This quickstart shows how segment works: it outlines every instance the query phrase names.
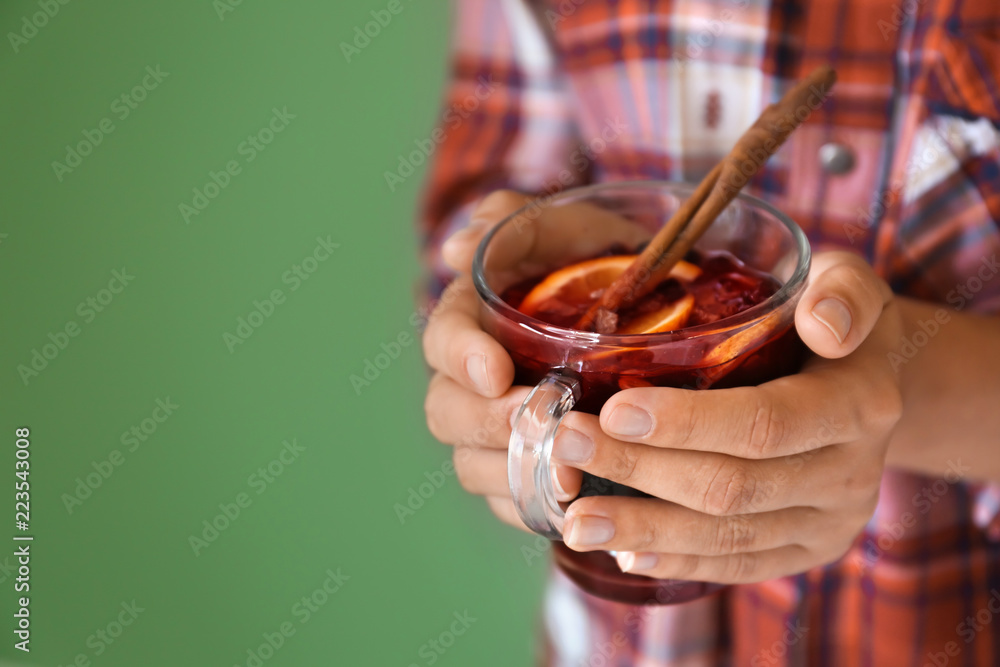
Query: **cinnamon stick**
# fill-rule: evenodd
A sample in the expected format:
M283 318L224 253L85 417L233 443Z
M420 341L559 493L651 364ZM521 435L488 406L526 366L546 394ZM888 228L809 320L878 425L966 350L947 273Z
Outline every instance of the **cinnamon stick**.
M822 104L836 80L836 73L828 66L820 66L799 82L777 102L767 107L751 127L742 135L728 155L715 166L630 266L600 297L575 327L581 330L593 329L600 333L613 333L617 323L617 313L645 296L667 277L675 265L684 257L722 211L811 112Z

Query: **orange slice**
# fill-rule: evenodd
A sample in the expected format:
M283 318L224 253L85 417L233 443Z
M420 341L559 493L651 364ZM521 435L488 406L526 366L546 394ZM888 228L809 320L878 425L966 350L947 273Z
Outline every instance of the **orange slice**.
M550 274L533 288L526 296L520 306L520 311L530 316L536 313L545 302L555 299L573 302L592 301L599 292L609 287L636 259L637 255L617 255L588 260L565 267ZM675 330L683 325L694 305L694 299L690 295L641 318L617 333L649 333ZM670 276L684 282L690 282L701 274L701 268L681 260L671 271Z
M780 316L776 313L772 313L762 320L727 337L709 353L705 356L705 363L707 367L727 363L759 347L772 338L772 334L781 322Z
M662 308L640 318L634 320L626 327L619 328L616 333L621 334L635 334L674 331L683 327L694 306L695 300L693 295L689 294L677 301L666 305Z

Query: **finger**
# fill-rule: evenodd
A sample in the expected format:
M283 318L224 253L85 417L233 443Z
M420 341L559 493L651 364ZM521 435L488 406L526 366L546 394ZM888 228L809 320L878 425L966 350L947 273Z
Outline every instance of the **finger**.
M476 448L462 446L454 448L453 459L456 475L461 485L467 492L478 495L502 497L510 495L507 479L507 454L505 450Z
M510 497L499 497L487 496L486 499L490 510L503 522L511 526L528 533L534 534L521 520Z
M507 468L507 451L460 446L455 448L453 455L453 461L456 473L460 483L467 492L477 495L504 497L510 497ZM568 502L578 495L582 479L580 471L563 466L555 466L553 470L553 480L558 501Z
M687 555L666 553L632 552L622 552L617 555L619 567L625 572L663 579L712 582L723 584L742 584L755 583L805 571L821 563L822 559L804 547L797 545L789 545L768 550L720 556Z
M504 219L530 202L530 197L510 190L499 190L483 198L472 211L468 226L458 231L448 238L442 246L442 258L449 267L460 273L470 273L473 257L480 241L489 230Z
M805 372L775 380L757 387L743 387L702 391L669 388L647 387L623 390L610 398L603 407L600 416L600 426L609 435L623 441L642 443L657 447L723 453L746 459L776 458L814 450L832 443L852 441L864 435L864 425L857 407L873 390L860 375L841 372L827 368L813 372ZM822 412L817 414L817 405L822 406Z
M482 396L497 397L507 391L513 381L514 369L512 361L504 348L494 339L482 330L479 321L479 305L470 277L464 276L453 281L445 291L430 318L423 337L423 345L425 356L429 365Z
M623 484L661 499L677 503L700 512L718 516L763 512L798 506L830 507L839 506L870 488L870 475L881 475L881 470L867 471L852 462L862 460L845 447L830 446L794 456L759 460L748 460L717 453L658 448L615 440L605 434L583 415L570 414L565 421L569 423L557 431L552 454L559 463L579 468L596 476Z
M580 470L553 462L551 466L551 471L556 500L560 502L568 502L573 500L579 495L582 484L583 476Z
M511 417L518 409L530 390L526 387L514 387L498 398L485 398L465 388L444 374L438 373L430 381L425 402L425 411L429 430L434 437L445 444L475 448L492 448L506 451L511 433Z
M809 284L796 308L795 322L797 331L805 344L815 353L827 358L840 358L853 352L866 338L879 319L885 306L892 299L892 292L886 284L862 258L852 253L837 251L816 254L813 259Z
M530 389L525 387L515 387L502 397L495 399L484 398L465 389L443 374L436 374L431 380L425 402L425 409L429 429L434 437L445 444L455 445L454 463L459 480L467 491L479 495L509 495L506 459L511 430L511 417L519 408ZM565 502L573 499L578 495L582 481L581 471L566 466L553 465L553 484L557 500Z
M441 248L447 263L460 272L469 272L477 246L487 232L508 217L515 215L509 224L500 229L490 242L490 265L494 274L505 273L504 282L537 275L558 265L591 257L617 243L630 249L650 239L651 233L641 225L593 205L579 203L551 206L543 199L533 199L512 191L497 191L486 197L473 213L470 227L453 235Z
M603 550L653 552L705 555L722 555L766 550L815 540L815 534L825 534L824 514L815 508L795 507L777 511L731 516L712 516L654 498L604 497L595 496L578 499L567 510L564 540L568 547L578 551Z

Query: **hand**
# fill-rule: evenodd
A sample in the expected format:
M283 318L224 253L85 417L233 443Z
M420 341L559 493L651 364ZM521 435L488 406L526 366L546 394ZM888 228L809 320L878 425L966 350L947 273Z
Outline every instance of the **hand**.
M637 388L619 392L606 403L599 417L574 412L567 416L556 435L553 454L560 462L644 491L653 498L591 497L576 500L568 509L564 540L575 551L615 550L622 570L654 577L733 583L750 583L796 573L836 560L845 553L876 507L888 442L902 411L899 382L886 357L902 334L901 318L889 287L857 256L839 251L815 255L809 284L796 310L796 329L815 354L800 373L754 387L699 391L665 388Z
M501 520L528 531L515 511L508 487L506 460L512 419L531 388L511 386L514 375L513 363L503 347L481 329L479 302L469 274L475 249L486 231L531 200L515 192L499 191L485 198L473 213L471 226L450 238L443 248L444 260L459 274L443 295L429 321L423 340L426 359L435 372L430 382L425 404L428 428L439 441L455 446L454 463L459 481L469 493L485 496L490 507ZM494 240L494 265L519 275L569 254L587 258L605 248L611 239L637 243L648 238L648 233L636 224L597 208L578 204L540 210L536 221L519 232ZM569 501L578 494L582 474L573 468L556 466L554 478L561 500Z

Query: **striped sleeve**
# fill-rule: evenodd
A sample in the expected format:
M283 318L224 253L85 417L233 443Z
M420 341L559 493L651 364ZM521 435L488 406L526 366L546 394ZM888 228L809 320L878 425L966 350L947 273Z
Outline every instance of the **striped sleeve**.
M883 239L896 244L895 263L886 273L895 290L958 310L988 314L1000 314L1000 280L996 280L996 256L1000 251L1000 44L994 36L1000 12L996 3L972 3L959 0L943 0L920 7L916 15L906 18L910 25L901 70L906 123L893 169L893 185L902 192L897 229Z
M508 188L532 194L565 186L556 179L568 165L570 152L577 142L567 87L540 17L522 0L459 0L455 2L450 81L446 90L441 122L434 135L437 146L430 168L421 214L421 232L426 264L432 275L431 294L438 294L451 275L439 259L439 246L451 234L467 224L471 210L479 199L493 190ZM572 180L579 183L586 175L575 173Z
M1000 252L1000 130L983 117L973 120L951 115L932 115L916 129L906 169L899 228L897 236L899 260L890 279L896 291L945 304L953 310L1000 315L1000 285L998 259Z

